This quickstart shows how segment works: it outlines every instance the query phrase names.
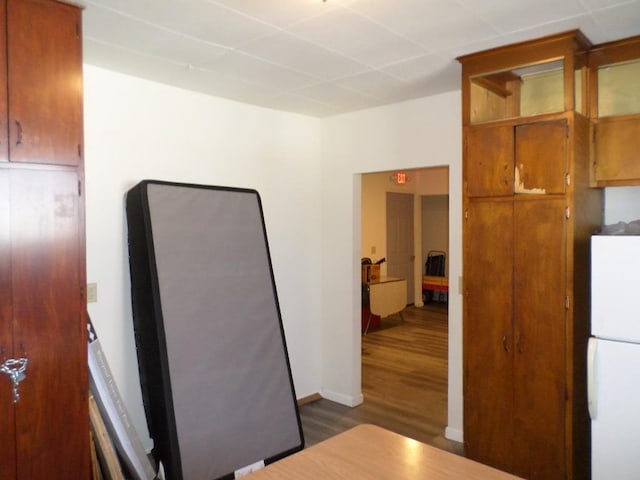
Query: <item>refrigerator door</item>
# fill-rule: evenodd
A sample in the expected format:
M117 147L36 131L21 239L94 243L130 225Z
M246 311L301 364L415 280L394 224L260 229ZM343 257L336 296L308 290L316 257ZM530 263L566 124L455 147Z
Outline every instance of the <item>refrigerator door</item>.
M640 283L640 236L603 236L592 236L592 274L591 278L592 288L592 335L596 337L640 343L640 291L637 287Z
M591 356L589 368L590 394L589 402L592 419L592 480L637 480L640 476L640 367L640 345L629 343L590 339Z

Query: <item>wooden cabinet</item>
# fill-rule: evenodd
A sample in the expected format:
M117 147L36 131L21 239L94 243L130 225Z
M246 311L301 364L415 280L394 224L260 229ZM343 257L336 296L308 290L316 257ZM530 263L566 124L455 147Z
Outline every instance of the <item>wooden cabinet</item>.
M82 117L80 12L78 8L47 0L1 0L0 5L0 40L6 48L0 48L0 122L0 364L4 366L0 375L0 479L85 479L89 477L88 395L85 277L84 210L82 155ZM25 368L16 390L11 376L22 364Z
M82 112L82 67L80 14L77 8L47 0L7 0L7 10L8 104L9 148L11 161L75 166L81 164Z
M640 185L640 159L638 155L640 148L640 84L638 80L640 73L640 36L596 46L589 52L589 68L590 82L594 87L591 92L590 101L591 115L593 123L593 179L595 184L599 186Z
M600 225L602 210L601 190L589 188L589 119L574 110L585 105L575 80L585 74L584 51L590 46L577 31L535 41L460 58L463 69L463 203L464 207L463 248L464 301L463 305L464 439L467 456L530 479L587 479L589 470L589 421L586 408L586 353L585 348L589 330L588 301L588 245L589 234ZM548 58L561 65L560 72L545 73L562 91L561 99L539 106L525 85L533 79L514 82L520 85L516 97L531 104L525 107L512 101L497 119L478 112L487 102L476 104L470 90L486 83L476 81L490 71L493 79L527 75L527 63L542 65ZM546 96L550 86L534 86Z

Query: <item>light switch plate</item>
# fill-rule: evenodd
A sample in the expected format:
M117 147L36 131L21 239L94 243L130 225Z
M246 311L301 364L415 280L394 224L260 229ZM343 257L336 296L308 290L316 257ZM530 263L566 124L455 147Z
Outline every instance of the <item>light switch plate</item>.
M87 286L87 302L89 303L93 303L97 302L97 283L88 283Z

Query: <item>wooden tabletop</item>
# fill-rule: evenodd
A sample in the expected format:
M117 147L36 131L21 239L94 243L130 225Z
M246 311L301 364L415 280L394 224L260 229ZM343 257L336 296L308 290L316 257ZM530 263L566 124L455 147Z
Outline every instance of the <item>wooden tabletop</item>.
M359 425L345 432L272 464L248 476L250 480L374 480L404 479L437 480L461 479L470 480L513 480L519 478L484 465L408 438L373 425Z

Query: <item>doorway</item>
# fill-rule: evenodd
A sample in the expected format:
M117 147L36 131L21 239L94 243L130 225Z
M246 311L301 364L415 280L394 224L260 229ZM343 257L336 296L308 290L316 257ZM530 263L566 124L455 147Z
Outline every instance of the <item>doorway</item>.
M422 276L424 272L424 265L429 249L446 250L448 259L449 220L449 167L435 167L405 171L407 183L401 186L394 183L395 172L366 173L361 176L361 257L369 257L374 263L386 257L386 262L382 264L381 275L402 277L412 281L413 286L408 289L407 304L414 304L407 313L409 328L415 328L427 314L431 323L440 313L444 318L437 328L442 343L441 358L446 358L449 345L447 321L448 309L446 304L430 305L425 310L422 295ZM392 333L395 326L390 329L369 333L363 344L367 355L361 353L360 360L363 371L363 379L368 383L362 387L370 398L375 398L371 382L382 377L377 372L368 372L372 363L377 365L378 359L371 360L372 350L370 340L384 345L384 350L397 349L404 362L410 362L410 357L402 353L402 348L414 344L409 332ZM430 405L440 405L442 418L441 428L445 424L448 408L448 395L441 390L447 382L448 366L446 361L441 361L443 374L426 378L426 384L434 386ZM410 243L409 253L397 253L400 257L404 256L405 262L393 260L397 247L393 245L396 230L405 230L402 224L411 223L409 236L396 242L405 246ZM401 403L408 412L424 407L413 395L403 395ZM402 366L423 378L427 369L417 363ZM437 433L425 424L422 428L435 438L444 432ZM389 379L384 381L392 385L404 382L399 375L395 380ZM432 334L433 330L428 335L421 331L418 335L423 339ZM433 351L434 343L430 340L430 350ZM388 329L390 321L382 327ZM434 395L441 395L437 402ZM405 205L398 208L396 202ZM395 209L411 212L406 214ZM411 403L415 398L416 406Z

